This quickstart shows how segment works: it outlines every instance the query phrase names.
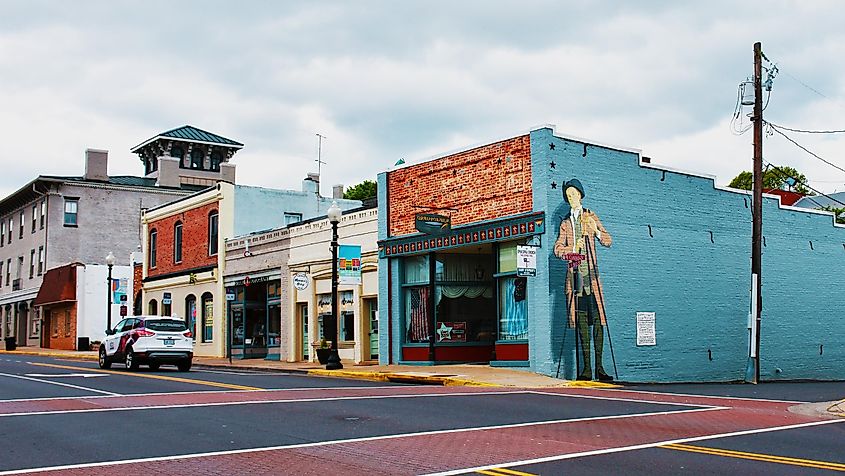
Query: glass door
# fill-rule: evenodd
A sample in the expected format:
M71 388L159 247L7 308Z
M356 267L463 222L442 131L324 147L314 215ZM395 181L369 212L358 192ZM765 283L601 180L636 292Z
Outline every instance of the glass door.
M298 314L300 323L301 337L301 343L302 361L309 361L309 347L310 349L308 333L308 303L298 304Z
M379 333L378 308L377 299L366 299L369 319L369 343L370 359L378 359L379 351L378 337Z

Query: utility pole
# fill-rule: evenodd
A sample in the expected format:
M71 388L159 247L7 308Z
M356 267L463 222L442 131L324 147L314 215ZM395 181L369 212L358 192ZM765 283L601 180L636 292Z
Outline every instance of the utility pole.
M763 118L761 77L762 73L761 43L757 41L754 45L754 92L755 96L753 114L753 201L752 260L751 264L752 286L752 328L751 356L754 363L754 374L753 383L757 385L760 381L760 357L762 298L762 281L761 277L762 263L761 236L762 238L762 188L763 184L762 163Z

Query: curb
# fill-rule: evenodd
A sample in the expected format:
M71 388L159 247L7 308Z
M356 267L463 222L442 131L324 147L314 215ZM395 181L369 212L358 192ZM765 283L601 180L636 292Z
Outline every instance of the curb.
M563 386L567 387L578 388L622 388L622 385L596 381L576 380L566 382Z
M374 372L313 369L306 372L310 375L341 378L361 379L366 380L386 382L409 383L446 386L469 386L492 387L501 387L501 385L467 379L460 376L452 375L423 375L395 372Z
M30 355L50 357L61 358L65 358L79 360L90 360L95 361L99 358L95 355L76 354L30 351L10 351L0 350L0 354L11 355Z

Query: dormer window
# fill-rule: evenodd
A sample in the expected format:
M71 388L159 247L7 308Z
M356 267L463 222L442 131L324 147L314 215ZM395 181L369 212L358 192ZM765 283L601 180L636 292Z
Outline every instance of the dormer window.
M203 170L204 151L198 148L194 148L191 152L191 169Z

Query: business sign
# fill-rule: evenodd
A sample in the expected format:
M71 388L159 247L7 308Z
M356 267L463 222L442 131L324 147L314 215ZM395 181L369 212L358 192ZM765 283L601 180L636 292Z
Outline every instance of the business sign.
M536 276L537 248L536 246L522 245L517 245L517 276L523 277L528 276L532 277Z
M652 346L656 345L656 337L655 314L654 312L636 312L637 329L636 344L638 346Z
M440 235L448 233L451 229L451 218L448 216L436 214L415 214L415 228L419 231L425 234L436 235Z
M466 322L440 322L436 329L437 337L437 342L466 342Z
M170 292L165 292L163 293L162 304L165 305L170 305L172 302L172 297Z
M119 279L115 278L111 280L112 303L125 303L127 299L128 278L121 278Z
M338 270L339 284L354 285L359 285L362 283L361 272L361 245L340 245L338 248Z
M308 288L309 284L309 279L307 273L296 273L293 277L293 286L298 290L302 291Z

